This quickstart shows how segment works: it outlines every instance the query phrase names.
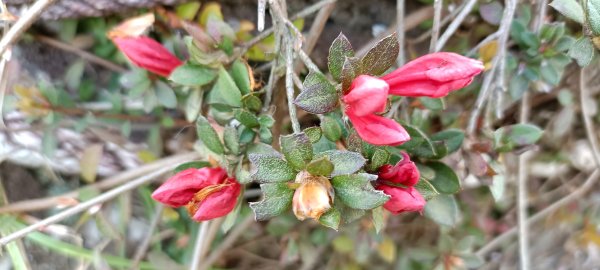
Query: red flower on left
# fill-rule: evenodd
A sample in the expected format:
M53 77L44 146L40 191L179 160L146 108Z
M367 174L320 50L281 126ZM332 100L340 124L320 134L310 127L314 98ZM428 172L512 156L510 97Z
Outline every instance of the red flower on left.
M235 208L241 190L241 186L235 178L229 177L224 169L220 168L205 168L198 169L194 168L187 169L176 174L170 178L151 195L153 199L167 205L174 207L180 207L185 206L193 220L199 221L203 221L225 216Z
M174 69L181 65L182 61L166 49L163 45L148 37L142 36L136 37L116 37L112 39L121 52L134 64L139 67L164 77L168 77Z

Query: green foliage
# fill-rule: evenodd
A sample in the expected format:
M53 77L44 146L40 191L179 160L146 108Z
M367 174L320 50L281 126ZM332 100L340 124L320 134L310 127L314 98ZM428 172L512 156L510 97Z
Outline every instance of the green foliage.
M543 130L538 127L534 125L528 124L516 124L514 125L506 126L499 129L494 132L494 147L496 151L503 152L507 152L515 150L519 148L535 144L539 140L543 134Z
M369 210L382 205L389 200L389 196L378 190L375 190L370 183L370 179L375 178L376 180L376 176L362 173L362 174L339 175L332 178L332 184L334 187L336 195L344 204L351 208L363 210Z
M329 71L335 80L339 81L342 74L342 69L347 57L354 57L354 51L350 43L346 37L341 33L340 33L336 39L332 43L329 49L328 62L328 67Z
M355 152L335 150L331 150L316 154L316 158L324 157L328 157L331 162L334 166L334 170L331 174L332 178L334 176L350 174L357 172L361 168L363 167L366 161L361 154Z
M371 75L380 75L382 74L391 67L392 67L396 60L399 53L399 45L395 32L381 40L370 49L361 60L362 65L364 73Z
M199 138L204 144L208 149L217 154L223 154L224 150L223 146L216 132L205 117L199 116L196 122L197 133Z
M262 191L264 195L264 199L259 202L252 202L249 204L255 214L256 221L266 220L279 215L286 211L290 208L294 191L294 190L288 188L287 183L270 183L268 184L261 184L260 186Z
M267 183L284 182L288 181L293 180L296 175L296 173L288 163L284 160L276 156L256 154L250 154L249 158L252 163L254 167L252 174L252 178L259 183Z
M297 106L308 112L315 114L322 114L334 110L338 103L338 95L334 86L329 83L323 74L311 72L306 77L303 83L304 90L297 96L294 102Z

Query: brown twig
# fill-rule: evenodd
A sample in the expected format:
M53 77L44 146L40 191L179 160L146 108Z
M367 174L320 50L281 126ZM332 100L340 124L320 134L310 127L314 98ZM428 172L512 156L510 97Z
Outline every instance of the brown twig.
M121 66L107 60L101 58L93 54L81 49L74 46L46 36L40 35L34 35L35 39L41 42L65 51L73 53L90 62L98 65L115 72L123 73L127 71L127 69Z
M7 213L23 212L44 210L58 206L69 200L76 200L83 191L92 189L101 191L126 183L132 179L155 171L165 167L199 158L199 154L192 152L173 156L161 159L149 164L142 166L138 168L129 170L122 173L98 182L70 192L51 197L16 202L5 206L0 207L0 214Z

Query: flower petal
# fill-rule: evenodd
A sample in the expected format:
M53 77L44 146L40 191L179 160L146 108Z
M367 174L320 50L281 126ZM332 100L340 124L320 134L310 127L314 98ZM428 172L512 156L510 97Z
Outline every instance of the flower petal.
M211 185L215 185L223 182L226 178L226 171L221 168L203 168L199 169L191 168L180 172L171 177L157 189L153 192L152 197L155 200L167 205L174 207L178 207L186 205L193 197L195 193L204 188Z
M192 218L196 221L205 221L224 216L231 212L235 208L241 189L241 185L234 179L231 178L226 180L229 185L211 194L199 203L197 211L194 214Z
M166 77L176 68L182 64L182 62L162 45L153 39L143 36L138 37L116 37L112 39L121 52L135 65L154 73Z
M394 146L399 145L411 139L410 136L402 126L394 120L373 114L364 116L355 116L352 112L347 110L346 113L360 137L367 142L374 145L387 145Z
M413 187L404 188L400 187L396 187L385 185L380 185L375 188L382 191L391 197L383 206L387 210L394 214L399 214L403 212L421 212L425 206L426 202L420 193Z
M354 79L348 93L342 97L347 106L347 110L352 110L355 115L360 116L376 113L384 111L386 106L389 87L386 82L378 78L366 75L361 75Z

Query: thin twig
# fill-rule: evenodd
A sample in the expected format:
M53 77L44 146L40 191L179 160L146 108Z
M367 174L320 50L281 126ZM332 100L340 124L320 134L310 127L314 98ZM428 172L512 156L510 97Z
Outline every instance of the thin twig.
M264 30L265 22L265 17L266 5L267 1L265 0L258 0L258 6L257 4L258 12L257 10L258 15L257 22L257 29L260 33L261 32Z
M506 5L501 22L499 31L500 35L498 43L496 56L494 57L491 70L489 70L484 78L484 81L471 114L467 128L467 133L471 135L474 134L478 119L484 104L488 98L492 83L492 80L496 74L497 68L501 61L501 57L505 56L503 50L506 50L506 46L509 34L517 3L517 0L506 0Z
M70 192L51 197L16 202L5 206L0 207L0 214L9 213L45 210L60 205L69 200L74 200L78 198L80 194L86 190L97 190L102 191L128 182L137 177L151 173L166 167L169 167L187 161L199 158L199 153L193 152L173 156L161 159L151 163L141 166L137 168L128 170L122 173L98 182Z
M46 8L57 0L39 0L33 4L17 21L2 38L0 41L0 56L4 55L7 50L21 35L25 31L26 31Z
M592 117L590 105L588 101L591 100L587 86L586 72L588 68L585 67L580 70L580 97L581 109L582 117L584 121L585 129L588 140L592 148L593 157L597 167L600 169L600 147L599 147L594 126L591 117Z
M528 200L527 187L528 171L527 166L530 154L530 152L526 152L519 156L517 187L517 215L518 225L519 241L520 269L525 270L530 270L530 260L528 240L529 231L528 229L527 214ZM528 103L529 101L529 95L526 91L522 99L520 122L525 123L528 121L530 108Z
M567 205L572 202L577 200L581 200L583 195L595 184L600 176L600 170L596 168L593 172L579 188L561 199L532 216L527 221L527 225L530 226L546 217L562 207ZM514 227L498 236L477 251L476 255L483 257L487 254L495 249L500 245L518 234L517 228Z
M92 207L109 201L123 193L130 191L144 184L150 183L158 178L158 177L174 168L178 164L171 164L170 166L166 166L156 171L133 180L100 195L90 200L81 203L29 226L0 239L0 248L13 241L22 238L28 234L46 226L59 222L69 217L87 210Z
M441 22L441 16L443 5L443 0L434 0L433 6L434 8L433 24L432 28L432 32L429 51L430 53L435 52L437 47L440 29L441 27L440 20Z
M90 62L98 65L113 71L122 73L127 71L127 69L123 67L104 59L97 56L93 54L78 48L70 44L68 44L52 38L40 35L35 35L35 39L41 42L65 51L73 53Z
M154 232L158 226L164 209L164 204L158 203L155 208L154 215L151 222L145 237L142 243L138 247L133 258L132 266L131 269L137 269L139 264L146 254L147 250L150 245Z
M298 53L299 56L302 61L310 71L315 72L320 72L319 68L317 66L311 59L304 50L299 50Z
M246 230L250 225L254 223L254 219L253 215L248 215L241 223L236 225L236 226L229 234L221 243L217 248L213 250L204 262L203 262L199 268L199 270L205 270L210 268L222 255L225 251L230 249L231 247L236 241Z
M404 24L405 8L405 0L397 0L396 15L396 27L397 37L399 45L399 52L397 60L397 64L400 68L400 66L404 65L405 61L405 28Z
M194 247L194 251L192 261L189 269L194 270L195 270L199 269L200 263L203 257L202 255L203 251L203 248L205 244L206 236L208 233L209 228L211 221L205 221L199 224L200 227L198 233Z
M469 0L464 6L458 15L455 17L442 35L437 42L435 49L436 52L440 51L444 46L449 39L456 31L470 12L471 12L474 6L477 2L477 0Z
M285 80L286 88L286 93L288 101L288 109L292 126L294 133L300 133L301 129L297 116L296 108L294 102L294 98L293 69L293 49L288 40L292 38L290 34L287 35L288 43L286 49L286 76Z

